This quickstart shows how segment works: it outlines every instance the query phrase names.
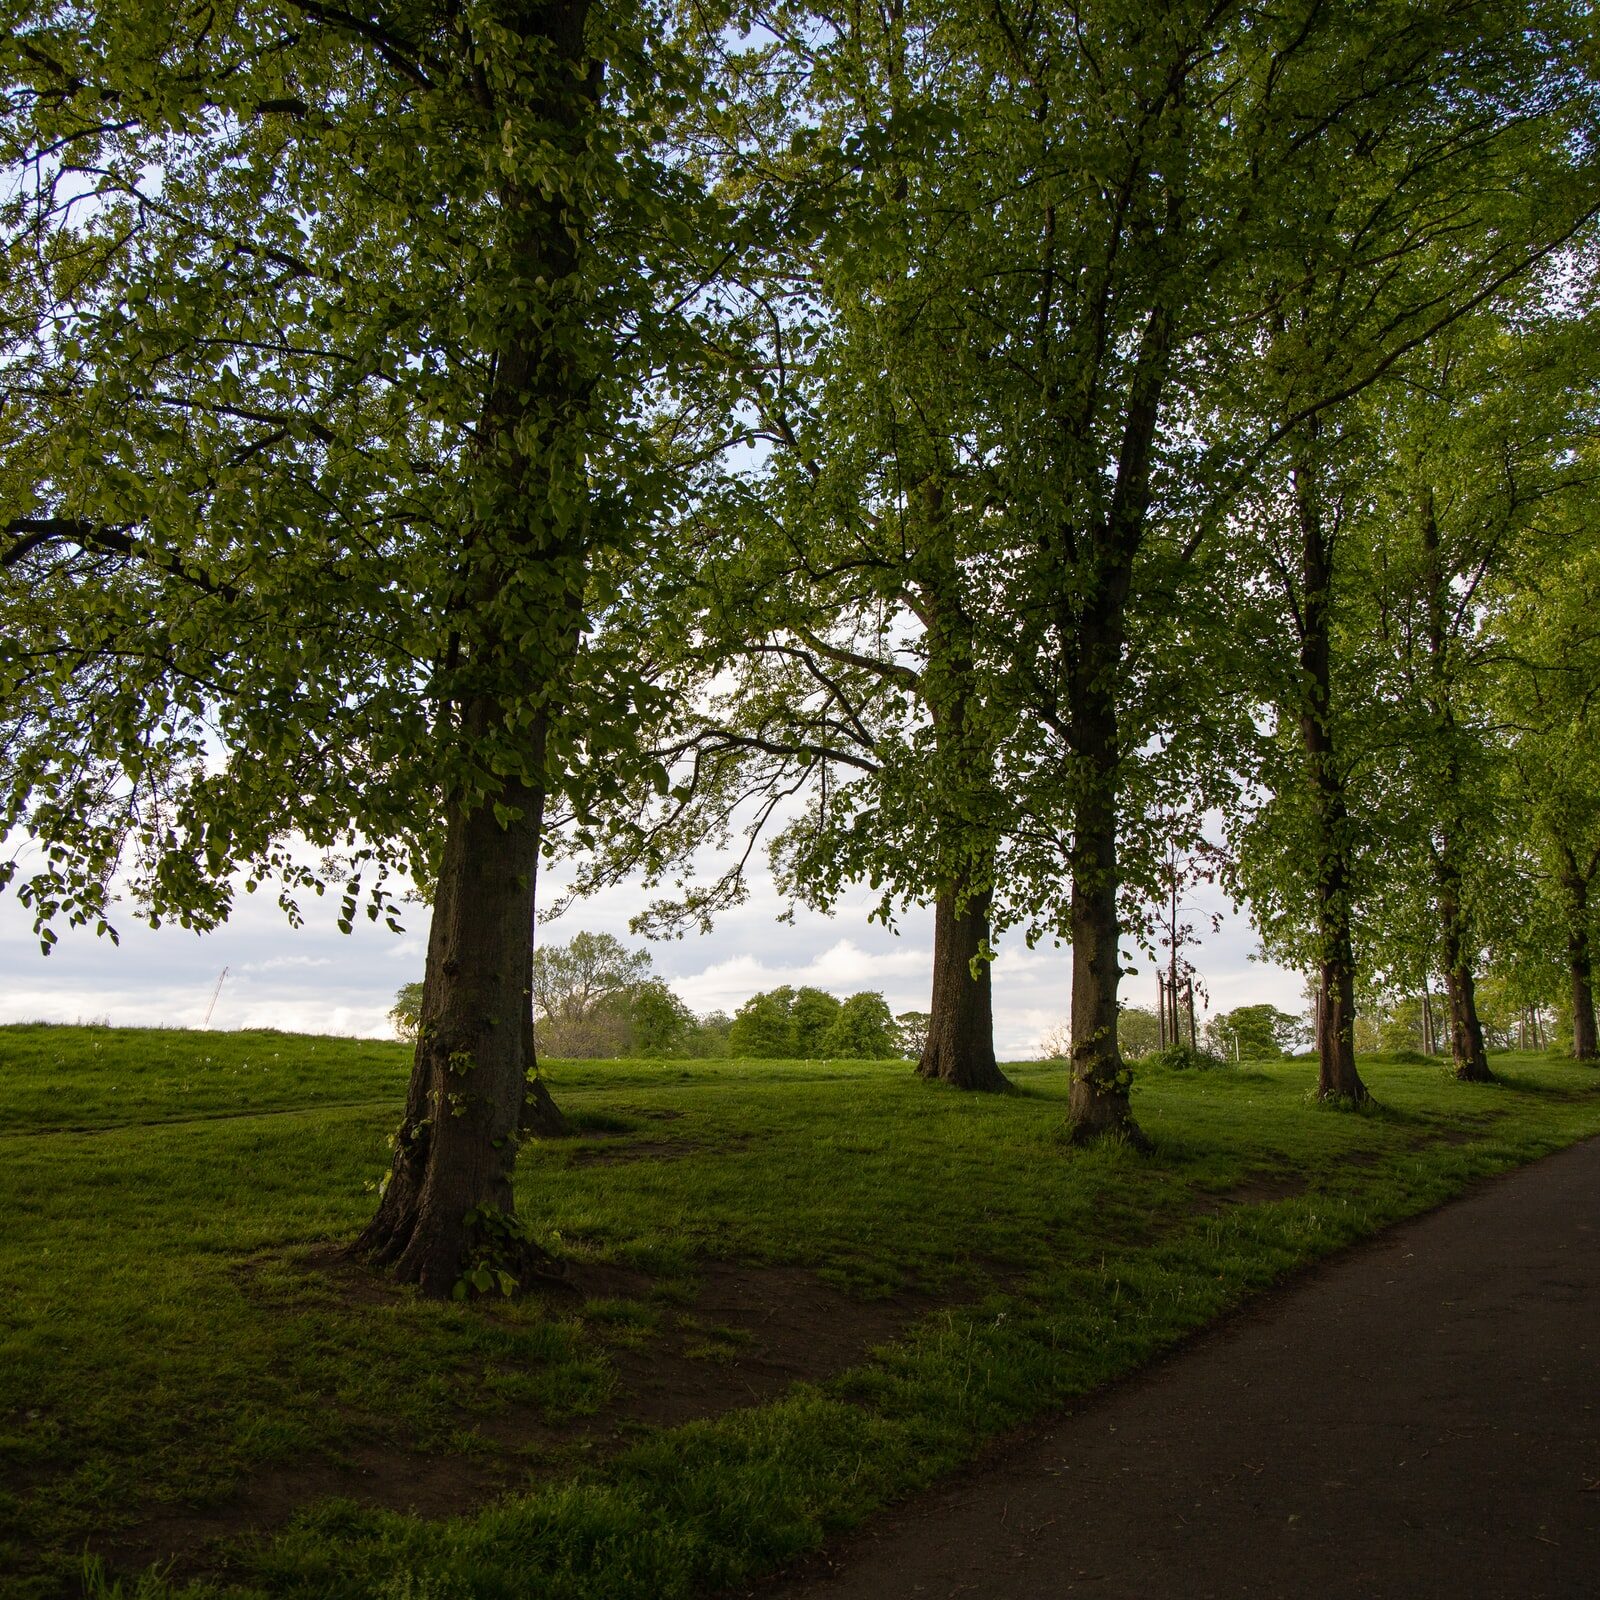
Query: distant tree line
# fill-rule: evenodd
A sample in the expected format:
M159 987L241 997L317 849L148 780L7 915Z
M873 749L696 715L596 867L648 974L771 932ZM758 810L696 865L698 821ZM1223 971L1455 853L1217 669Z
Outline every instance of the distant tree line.
M894 1016L880 992L858 992L843 1000L819 988L782 986L750 997L731 1018L721 1010L698 1015L652 972L649 951L628 949L614 935L579 931L568 943L539 945L533 960L534 1028L539 1055L555 1059L680 1058L735 1058L819 1060L916 1058L925 1044L929 1015L911 1010ZM423 984L410 982L399 991L389 1016L401 1038L415 1040L421 1025Z

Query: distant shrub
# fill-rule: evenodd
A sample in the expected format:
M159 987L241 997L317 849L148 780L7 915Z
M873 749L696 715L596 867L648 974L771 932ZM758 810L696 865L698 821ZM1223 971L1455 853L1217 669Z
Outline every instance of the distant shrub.
M1177 1043L1149 1053L1137 1064L1146 1068L1158 1068L1181 1071L1208 1070L1232 1065L1221 1057L1207 1050L1195 1048L1185 1043Z

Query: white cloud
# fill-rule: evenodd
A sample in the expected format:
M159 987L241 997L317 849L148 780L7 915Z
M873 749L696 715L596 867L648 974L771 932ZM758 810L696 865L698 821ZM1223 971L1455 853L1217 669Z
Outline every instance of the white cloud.
M330 956L284 955L241 964L238 972L253 974L300 968L330 967L335 964Z

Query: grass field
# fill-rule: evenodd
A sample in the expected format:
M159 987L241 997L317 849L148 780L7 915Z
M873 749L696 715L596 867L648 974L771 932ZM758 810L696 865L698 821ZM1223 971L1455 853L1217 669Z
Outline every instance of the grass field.
M1117 1376L1296 1267L1492 1174L1600 1130L1600 1071L1532 1058L1497 1058L1497 1085L1459 1086L1436 1067L1362 1065L1382 1109L1360 1115L1315 1106L1305 1062L1140 1077L1134 1107L1157 1153L1063 1146L1063 1069L1018 1065L1016 1096L976 1099L917 1082L902 1063L587 1063L553 1067L550 1081L578 1136L524 1149L518 1203L571 1265L571 1286L532 1300L474 1306L428 1304L352 1268L335 1251L370 1213L408 1068L402 1045L286 1036L11 1026L0 1040L0 1595L243 1594L445 1600L644 1600L715 1592L808 1551L888 1501L970 1460L986 1440Z

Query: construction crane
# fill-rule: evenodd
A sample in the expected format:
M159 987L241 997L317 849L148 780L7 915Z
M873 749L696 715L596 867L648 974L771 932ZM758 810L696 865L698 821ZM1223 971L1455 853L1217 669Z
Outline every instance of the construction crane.
M229 968L225 965L219 976L211 997L202 1025L202 1029L208 1028L222 985L228 974Z

